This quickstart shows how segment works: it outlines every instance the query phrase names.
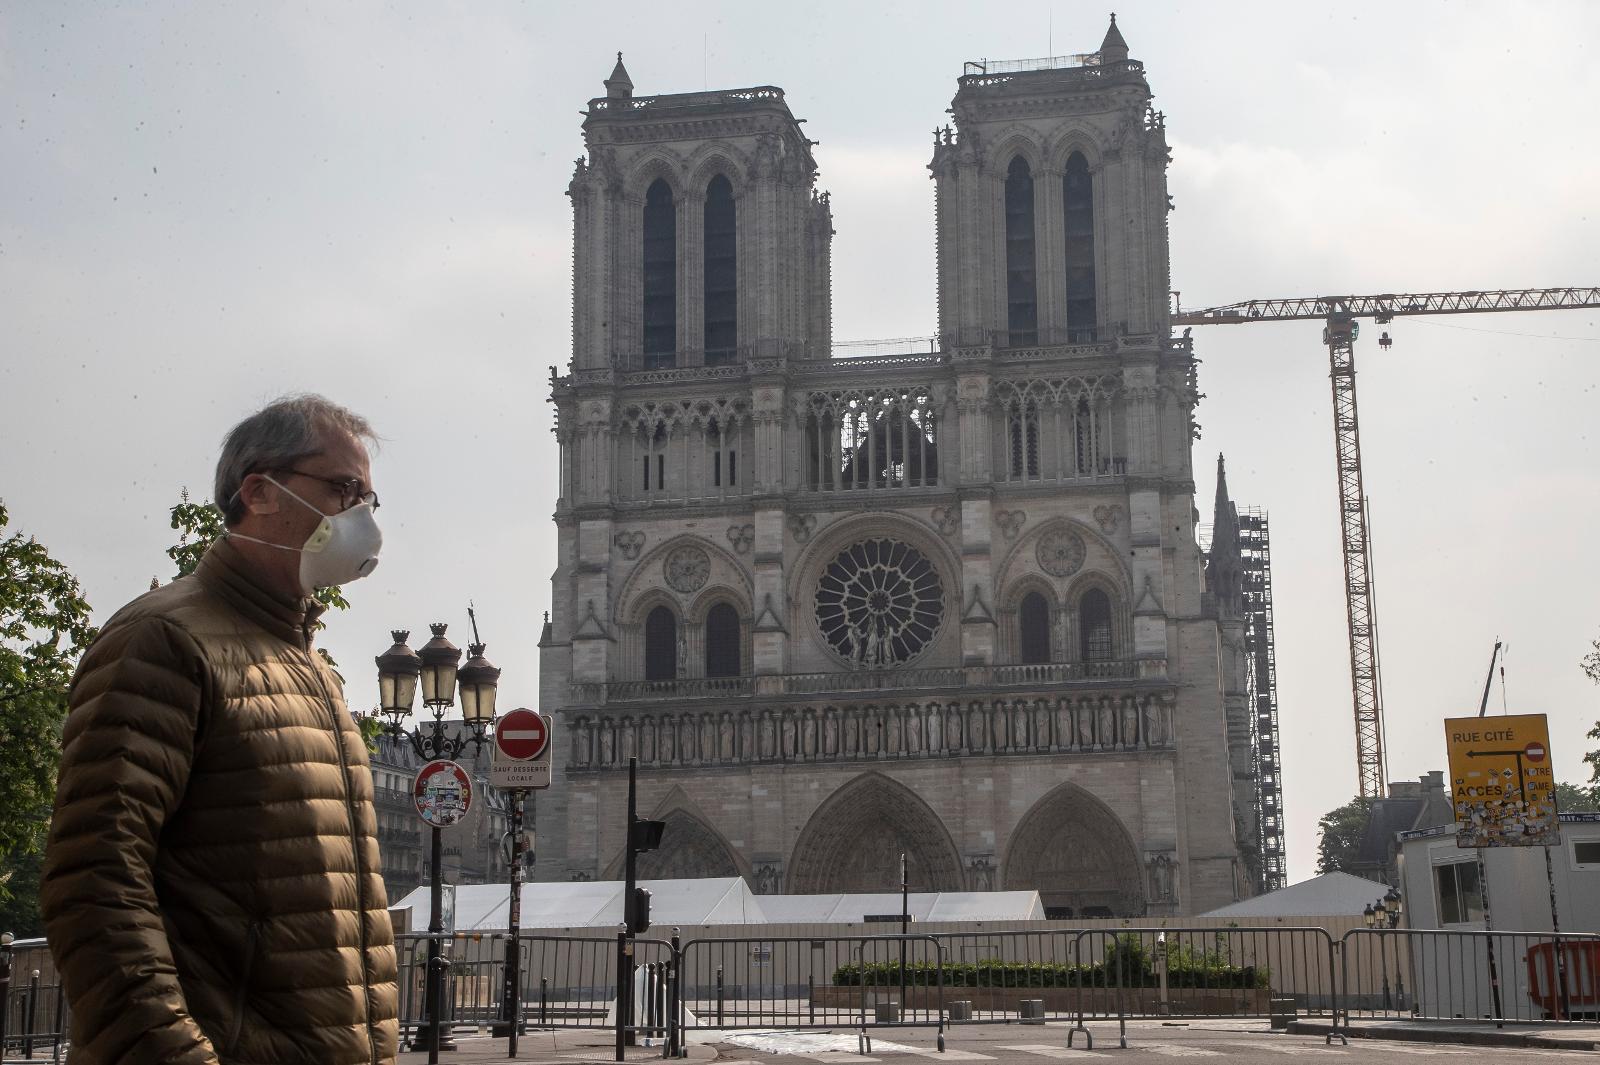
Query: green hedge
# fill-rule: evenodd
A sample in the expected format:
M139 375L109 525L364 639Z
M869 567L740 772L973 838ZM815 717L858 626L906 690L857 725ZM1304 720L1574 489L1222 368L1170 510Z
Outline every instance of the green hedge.
M1104 960L1084 965L1012 962L993 959L944 965L943 978L945 987L1010 988L1103 987L1152 987L1160 984L1155 960L1138 936L1120 936L1106 947ZM1172 988L1268 988L1270 972L1266 967L1232 964L1221 940L1213 951L1180 944L1169 945L1167 956L1167 985ZM898 962L841 965L833 974L834 986L899 986L903 979ZM933 986L939 982L939 966L926 961L906 965L903 982L911 986Z

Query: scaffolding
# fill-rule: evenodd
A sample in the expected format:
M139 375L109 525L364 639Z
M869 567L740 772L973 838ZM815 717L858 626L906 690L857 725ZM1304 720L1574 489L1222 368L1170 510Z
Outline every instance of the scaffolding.
M1266 511L1253 507L1239 511L1239 543L1242 566L1246 653L1249 664L1247 683L1251 716L1251 755L1256 782L1255 809L1261 857L1258 867L1258 894L1286 887L1287 877L1274 639L1269 525Z

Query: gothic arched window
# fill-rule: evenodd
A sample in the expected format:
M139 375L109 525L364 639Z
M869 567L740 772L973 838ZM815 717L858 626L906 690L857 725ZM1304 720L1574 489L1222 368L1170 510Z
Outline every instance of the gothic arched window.
M1019 609L1020 643L1021 662L1025 664L1048 663L1051 659L1051 640L1049 607L1044 597L1037 592L1029 592L1022 599Z
M704 211L704 360L706 365L723 365L734 361L737 342L737 307L736 210L731 184L726 176L719 174L710 181L707 188Z
M1093 343L1097 337L1096 292L1092 177L1086 160L1080 152L1073 152L1067 160L1063 180L1063 198L1065 229L1065 257L1067 329L1072 343Z
M1008 330L1010 347L1037 344L1037 300L1033 181L1028 162L1018 155L1009 166L1005 182L1005 217Z
M657 178L647 190L643 218L643 295L642 302L644 362L647 368L673 367L677 340L676 301L676 213L672 191L666 180Z
M742 661L741 630L739 617L735 608L726 603L718 603L708 612L705 622L705 676L710 677L732 677L740 675Z
M674 680L677 676L677 618L667 606L657 606L648 613L645 623L645 649L644 660L646 680Z
M1014 480L1037 478L1040 474L1039 449L1039 430L1038 407L1034 402L1029 401L1012 404L1007 411L1010 478Z
M1091 589L1082 596L1079 605L1079 620L1082 660L1086 662L1108 661L1114 657L1110 598L1101 589Z

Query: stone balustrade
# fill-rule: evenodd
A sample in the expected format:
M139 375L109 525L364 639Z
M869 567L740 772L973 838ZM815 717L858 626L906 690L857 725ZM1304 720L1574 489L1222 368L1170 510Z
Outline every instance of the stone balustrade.
M562 729L569 745L567 769L581 771L623 767L635 755L644 767L736 765L758 762L808 762L933 758L976 755L1085 754L1171 749L1176 693L1167 691L1123 691L1001 699L854 704L802 703L792 705L673 710L666 708L579 710L562 714Z
M594 706L624 703L745 696L774 696L881 691L905 691L1072 685L1096 685L1133 680L1163 680L1167 674L1165 659L1125 660L1002 665L996 666L874 669L774 675L571 684L569 706Z

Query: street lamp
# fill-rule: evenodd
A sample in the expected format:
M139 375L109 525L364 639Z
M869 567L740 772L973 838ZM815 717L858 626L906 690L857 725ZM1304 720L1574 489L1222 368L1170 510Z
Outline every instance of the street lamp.
M1389 916L1389 923L1391 928L1398 927L1403 916L1403 896L1396 888L1391 887L1384 897L1384 901L1387 905L1386 909Z
M460 667L461 651L446 638L447 624L431 623L432 638L417 652L408 647L409 630L392 630L393 647L374 659L379 673L380 712L389 720L381 732L397 741L408 743L420 762L457 758L470 742L480 751L486 741L485 732L494 718L498 678L502 672L484 657L485 644L477 640L474 618L474 642L469 645L469 661ZM430 1065L437 1065L439 1050L454 1050L442 1023L445 961L442 956L442 828L432 824L430 863L430 915L425 1020L417 1035L427 1041ZM443 716L453 704L459 683L463 713L462 726L447 731ZM402 723L410 716L419 689L432 721L420 720L408 731Z
M1395 929L1399 924L1403 908L1402 896L1394 887L1390 887L1384 896L1364 908L1363 915L1367 928L1380 931ZM1393 1008L1394 1001L1391 992L1388 970L1388 949L1385 945L1385 937L1379 935L1378 944L1382 966L1382 1004L1385 1011ZM1400 1006L1404 1008L1404 989L1403 978L1396 945L1396 963Z

